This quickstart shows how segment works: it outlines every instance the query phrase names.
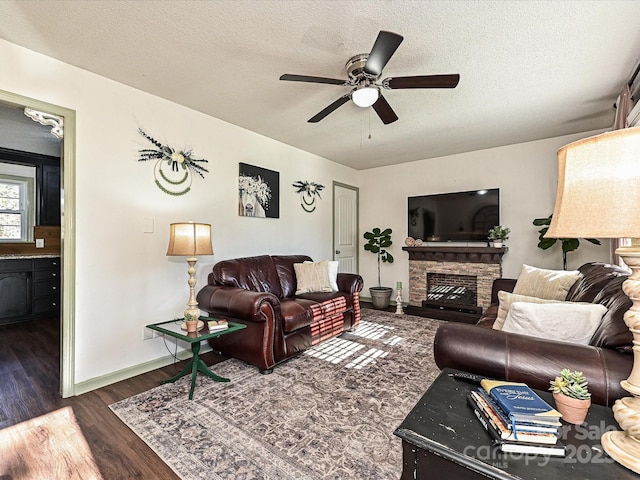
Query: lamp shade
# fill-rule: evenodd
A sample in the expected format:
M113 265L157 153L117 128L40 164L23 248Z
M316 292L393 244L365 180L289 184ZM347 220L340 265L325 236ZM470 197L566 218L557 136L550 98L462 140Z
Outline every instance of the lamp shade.
M558 151L559 171L557 196L551 224L545 236L553 238L611 238L640 237L640 126L605 133L574 142L563 147Z
M211 224L187 222L189 223L172 223L170 226L170 235L167 256L184 256L211 255L213 254L211 238Z

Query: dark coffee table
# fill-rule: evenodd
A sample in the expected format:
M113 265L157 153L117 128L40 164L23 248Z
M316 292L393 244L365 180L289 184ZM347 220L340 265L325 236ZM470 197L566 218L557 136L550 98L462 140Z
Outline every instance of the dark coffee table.
M228 322L228 327L223 330L218 330L210 331L208 327L208 322L217 319L205 317L200 317L204 324L203 328L196 332L187 332L180 327L185 319L179 319L148 325L146 327L186 342L190 343L192 352L192 358L184 369L172 378L163 381L160 383L171 383L190 373L192 374L189 396L189 400L192 400L198 371L210 378L219 382L228 382L231 380L217 375L210 370L199 355L202 341L235 332L246 328L246 325L233 322Z
M605 453L599 441L603 431L619 429L610 408L598 405L592 405L585 423L579 427L563 423L562 441L567 447L567 457L557 457L502 453L492 444L491 439L466 403L466 395L478 386L453 379L450 375L457 370L445 369L435 381L394 433L403 440L403 465L402 480L445 478L460 480L475 479L533 480L537 479L638 480L638 476L613 460ZM550 392L535 391L553 406L553 401Z

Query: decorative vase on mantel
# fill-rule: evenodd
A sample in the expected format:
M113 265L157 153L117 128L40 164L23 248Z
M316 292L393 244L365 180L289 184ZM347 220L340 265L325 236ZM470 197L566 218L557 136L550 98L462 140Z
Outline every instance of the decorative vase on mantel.
M557 410L562 414L562 419L568 423L580 425L584 422L591 404L591 399L578 399L570 397L561 393L555 393L554 391L553 396Z

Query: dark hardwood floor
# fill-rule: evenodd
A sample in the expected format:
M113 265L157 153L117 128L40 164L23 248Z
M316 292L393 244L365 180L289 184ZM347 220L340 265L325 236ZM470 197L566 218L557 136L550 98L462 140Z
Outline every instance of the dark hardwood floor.
M171 469L142 441L112 413L108 406L115 402L157 386L160 381L176 374L185 366L183 361L79 396L63 399L59 393L59 375L60 337L58 320L35 320L24 323L0 326L0 429L4 428L67 406L71 406L105 480L134 478L141 479L178 479ZM201 357L209 365L223 360L224 358L208 352Z

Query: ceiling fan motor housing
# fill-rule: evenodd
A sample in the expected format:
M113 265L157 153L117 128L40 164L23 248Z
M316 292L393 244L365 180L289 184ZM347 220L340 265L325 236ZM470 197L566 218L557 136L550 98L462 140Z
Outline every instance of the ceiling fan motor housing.
M351 83L355 85L359 84L362 80L366 79L370 83L374 83L381 75L372 76L363 71L370 54L360 54L354 56L347 61L345 68Z

